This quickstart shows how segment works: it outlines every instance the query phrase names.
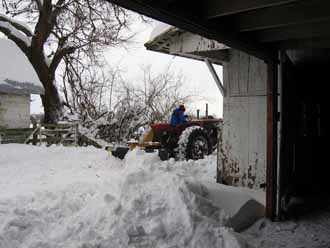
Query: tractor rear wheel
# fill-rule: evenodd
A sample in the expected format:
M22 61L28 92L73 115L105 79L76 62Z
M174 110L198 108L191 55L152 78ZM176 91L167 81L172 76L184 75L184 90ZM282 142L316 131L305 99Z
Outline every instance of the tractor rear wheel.
M212 152L212 148L211 143L207 134L204 129L198 126L191 126L184 130L181 135L178 144L178 152L179 159L189 159L196 160L201 159L208 155Z

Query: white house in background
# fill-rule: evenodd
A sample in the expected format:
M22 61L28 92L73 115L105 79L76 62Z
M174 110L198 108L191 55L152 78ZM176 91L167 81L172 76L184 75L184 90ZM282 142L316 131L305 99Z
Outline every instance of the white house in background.
M44 94L44 89L33 68L26 57L12 41L5 39L0 39L0 128L25 128L29 127L30 121L30 94Z

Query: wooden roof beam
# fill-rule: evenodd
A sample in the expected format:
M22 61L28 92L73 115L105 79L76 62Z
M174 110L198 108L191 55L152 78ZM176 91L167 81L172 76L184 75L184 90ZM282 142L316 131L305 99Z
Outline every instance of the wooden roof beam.
M222 50L204 51L196 51L188 53L191 54L201 57L209 59L218 61L227 62L229 61L229 52L227 48L226 50Z
M224 25L224 23L238 32L245 32L280 27L290 25L294 25L299 24L316 22L320 20L330 18L330 1L318 0L314 0L312 1L305 1L296 3L292 3L285 5L276 6L271 8L265 8L247 12L242 13L230 16L221 17L213 20L219 25Z
M229 15L240 13L253 10L270 7L288 4L291 3L300 1L302 0L229 0L231 1L225 0L205 0L201 3L201 7L203 10L203 15L209 19Z
M301 25L286 26L278 28L255 31L243 34L255 39L256 42L264 43L266 42L270 43L275 42L299 39L299 40L308 39L319 37L330 37L330 19L326 19L328 20L323 20L316 23L301 24Z

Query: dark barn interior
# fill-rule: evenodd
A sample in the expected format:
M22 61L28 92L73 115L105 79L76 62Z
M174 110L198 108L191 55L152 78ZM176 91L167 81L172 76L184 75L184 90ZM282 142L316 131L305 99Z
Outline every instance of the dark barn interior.
M329 130L327 95L327 86L330 78L329 67L330 31L330 1L322 0L207 0L200 1L174 0L152 1L148 0L108 0L121 6L170 24L182 29L225 44L230 47L245 52L267 62L267 159L266 208L267 217L274 219L280 215L283 207L282 200L286 193L303 194L313 194L330 189L329 169L327 153ZM278 92L277 79L281 79L281 92ZM278 99L281 107L278 109ZM278 148L278 135L280 139ZM278 178L280 187L277 186ZM280 128L278 133L278 121Z
M330 185L329 174L330 170L328 156L329 121L328 84L330 77L329 71L330 63L329 50L325 49L311 49L307 50L288 51L289 56L282 59L283 63L282 78L283 82L282 89L282 124L281 163L282 167L280 178L282 185L283 195L288 194L308 200L312 203L316 202L321 203L329 198Z

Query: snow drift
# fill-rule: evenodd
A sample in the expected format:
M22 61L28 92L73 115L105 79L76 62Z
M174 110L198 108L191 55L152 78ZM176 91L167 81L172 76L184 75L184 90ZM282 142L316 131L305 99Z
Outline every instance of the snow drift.
M186 161L178 163L173 160L161 162L155 154L146 154L139 150L129 153L123 161L115 159L105 151L92 148L37 147L21 145L0 145L0 248L16 247L23 248L41 247L46 248L64 247L68 248L143 247L246 247L245 241L231 228L226 226L232 215L218 197L217 192L224 191L225 186L220 190L213 185L216 166L214 156L200 161ZM231 211L236 212L240 209Z

